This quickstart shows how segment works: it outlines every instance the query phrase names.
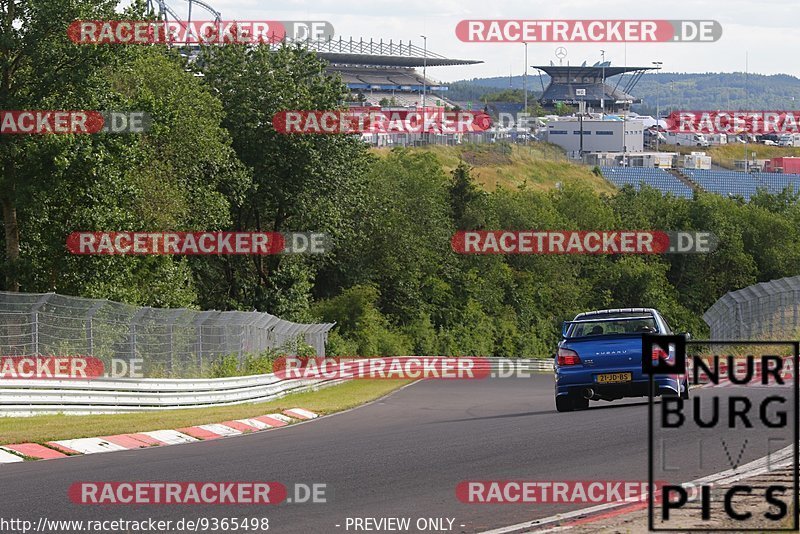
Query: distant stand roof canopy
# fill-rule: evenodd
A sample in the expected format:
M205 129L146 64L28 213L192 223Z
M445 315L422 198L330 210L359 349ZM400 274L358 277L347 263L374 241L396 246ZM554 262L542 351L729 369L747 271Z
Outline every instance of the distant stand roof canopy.
M553 106L557 103L576 104L582 101L590 106L617 109L625 107L635 103L641 103L641 99L630 95L641 77L647 70L657 70L656 67L628 67L612 66L607 62L602 64L574 66L566 65L532 66L534 68L544 72L550 76L550 83L538 101L544 106ZM615 84L607 83L609 78L622 75L628 73L632 73L621 88L622 77ZM585 89L585 95L577 96L577 89Z
M340 39L320 40L306 40L290 41L291 43L304 46L332 64L337 65L388 67L406 67L410 68L427 66L431 67L440 66L469 65L483 63L477 60L451 59L413 44L409 41L393 41L354 39Z
M481 63L483 61L428 57L426 61L425 56L415 57L391 56L360 54L342 54L336 53L318 52L317 55L333 64L344 65L364 65L394 67L415 67L420 68L426 65L429 67L442 66L469 65Z

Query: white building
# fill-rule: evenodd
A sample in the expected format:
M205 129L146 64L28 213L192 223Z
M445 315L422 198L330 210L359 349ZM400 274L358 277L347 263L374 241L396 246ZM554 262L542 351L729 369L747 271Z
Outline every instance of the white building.
M642 121L604 120L592 118L585 118L582 122L576 117L562 117L558 120L548 120L546 128L547 136L546 140L563 148L569 153L580 153L582 140L582 149L584 153L601 152L642 152L644 148L643 134L644 128Z

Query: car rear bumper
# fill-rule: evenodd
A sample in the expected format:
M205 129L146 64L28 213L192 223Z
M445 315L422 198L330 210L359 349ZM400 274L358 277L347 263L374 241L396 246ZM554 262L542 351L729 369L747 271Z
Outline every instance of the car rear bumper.
M598 396L613 399L628 397L641 397L649 395L649 379L639 376L630 382L611 384L598 384L592 377L577 381L574 376L569 380L556 380L555 391L556 396L565 395L584 397L588 388ZM668 376L658 376L654 378L654 392L656 396L667 390L674 394L679 392L681 387L678 377L672 375Z

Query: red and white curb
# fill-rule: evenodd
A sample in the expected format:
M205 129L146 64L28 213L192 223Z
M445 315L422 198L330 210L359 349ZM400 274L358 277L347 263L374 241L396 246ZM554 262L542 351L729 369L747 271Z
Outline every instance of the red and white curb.
M190 443L268 430L301 421L310 420L320 416L316 413L300 408L292 408L279 413L274 413L247 419L231 420L220 423L199 425L175 429L170 429L97 437L49 441L44 444L24 443L0 446L0 464L19 462L29 459L35 460L61 458L73 455L102 453L176 444Z
M600 504L539 519L482 532L481 534L519 534L531 532L542 534L565 531L577 527L597 523L618 516L641 511L649 507L646 494L641 498ZM793 460L793 444L782 449L743 465L699 478L681 485L687 488L698 487L704 485L725 485L764 474L782 468L790 466ZM692 496L688 501L694 501L697 496Z

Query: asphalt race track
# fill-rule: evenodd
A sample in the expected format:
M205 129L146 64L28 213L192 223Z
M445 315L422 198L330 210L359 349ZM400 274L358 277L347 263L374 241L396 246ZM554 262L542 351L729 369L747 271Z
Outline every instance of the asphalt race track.
M207 517L269 517L272 533L346 532L346 517L410 517L455 518L453 532L478 532L546 516L587 505L519 504L462 504L456 499L455 487L462 480L647 480L647 399L613 403L593 403L588 411L559 414L554 410L551 374L527 378L418 382L378 402L342 414L278 430L199 443L0 466L0 517L36 520L42 515L50 519L173 519ZM76 481L278 481L288 486L295 483L327 483L328 504L283 504L276 506L89 506L70 503L66 489ZM674 465L686 462L681 476L687 480L731 468L722 447L706 445L702 468L692 467L700 438L689 430L682 435L688 454L669 458ZM718 437L729 439L738 455L737 430L718 429ZM763 451L748 448L741 456L742 463L763 456ZM723 388L692 391L702 396L731 390Z

